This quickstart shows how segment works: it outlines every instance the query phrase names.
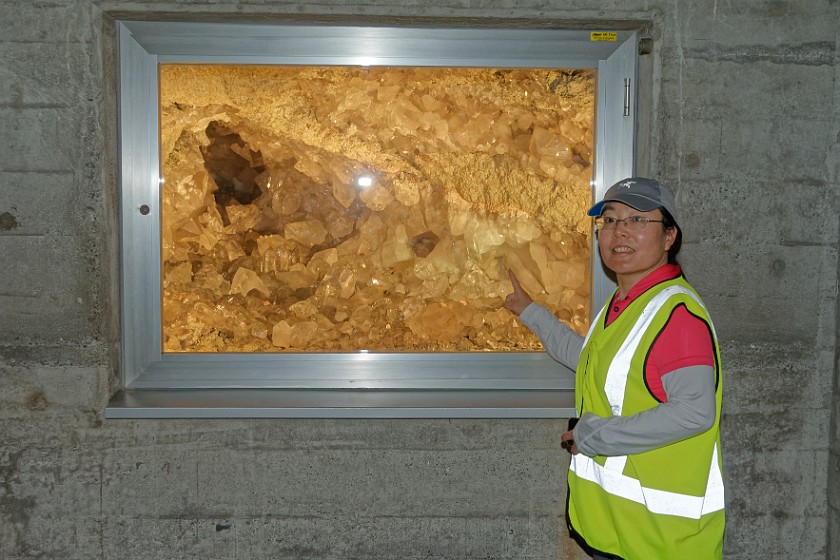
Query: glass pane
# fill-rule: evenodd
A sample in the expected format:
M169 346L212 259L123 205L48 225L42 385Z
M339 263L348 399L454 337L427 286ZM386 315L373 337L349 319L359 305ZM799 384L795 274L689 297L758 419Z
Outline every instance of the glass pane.
M540 351L538 339L500 305L511 288L505 269L511 268L531 295L582 334L588 328L590 280L590 223L585 213L591 201L595 76L592 70L383 67L242 66L167 64L160 66L162 201L162 332L164 352Z

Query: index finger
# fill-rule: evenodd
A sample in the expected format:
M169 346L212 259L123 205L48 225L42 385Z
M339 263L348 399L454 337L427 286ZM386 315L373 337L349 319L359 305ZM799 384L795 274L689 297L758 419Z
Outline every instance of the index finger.
M515 291L521 291L521 287L519 282L514 272L510 269L507 270L511 282Z

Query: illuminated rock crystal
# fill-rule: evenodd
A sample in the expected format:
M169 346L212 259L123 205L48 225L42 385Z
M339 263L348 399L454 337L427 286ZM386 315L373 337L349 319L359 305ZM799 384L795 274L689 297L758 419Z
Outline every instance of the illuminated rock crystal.
M446 341L456 336L460 333L462 326L455 312L447 305L440 303L432 303L408 318L406 322L410 329L417 335L425 339L434 339Z
M341 271L338 279L340 284L340 297L343 299L349 299L355 293L356 287L356 281L357 281L355 272L351 268L346 268Z
M367 207L374 211L383 211L394 199L394 197L383 185L377 184L363 190L359 195L359 198L364 202Z
M314 317L318 313L318 309L311 301L305 300L294 303L289 306L289 311L296 317L300 319L305 319Z
M263 281L256 272L244 267L240 267L234 275L231 283L230 294L240 294L246 297L253 289L268 298L270 294Z
M398 263L409 261L413 256L406 231L405 226L401 224L389 232L379 252L379 258L373 261L379 260L381 266L387 268L392 267Z
M278 322L273 326L271 338L273 346L283 349L288 348L292 345L292 330L287 321L283 320Z
M319 220L305 220L307 221L295 222L286 224L285 229L285 234L287 238L294 240L307 247L312 247L324 242L329 232Z
M162 65L161 72L162 227L164 348L166 352L337 351L369 350L450 351L539 350L538 339L500 305L510 288L506 270L514 269L524 288L578 332L586 332L589 309L589 183L592 173L593 74L584 71L528 70Z

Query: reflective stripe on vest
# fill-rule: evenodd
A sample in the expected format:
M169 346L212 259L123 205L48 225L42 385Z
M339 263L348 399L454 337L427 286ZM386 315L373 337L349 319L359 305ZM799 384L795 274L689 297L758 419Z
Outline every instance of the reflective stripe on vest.
M702 515L724 509L724 490L721 471L719 466L717 445L714 446L705 496L695 496L643 487L639 480L623 474L628 456L607 457L604 467L589 457L579 453L572 457L570 468L578 477L596 483L607 493L642 504L653 513L699 519ZM617 353L609 367L605 384L605 392L613 414L620 415L623 408L625 392L631 361L645 333L657 312L670 297L679 294L688 295L705 310L705 306L693 292L680 286L672 286L663 290L651 299ZM598 323L604 313L605 306L592 326ZM591 327L584 345L593 331Z

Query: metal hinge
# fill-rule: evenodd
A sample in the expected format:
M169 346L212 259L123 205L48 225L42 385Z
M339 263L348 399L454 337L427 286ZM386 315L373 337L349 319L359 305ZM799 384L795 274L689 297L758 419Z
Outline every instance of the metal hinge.
M630 116L630 90L631 78L624 78L624 110L623 114L626 118Z

